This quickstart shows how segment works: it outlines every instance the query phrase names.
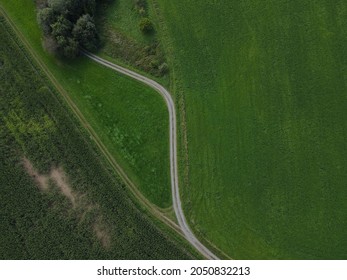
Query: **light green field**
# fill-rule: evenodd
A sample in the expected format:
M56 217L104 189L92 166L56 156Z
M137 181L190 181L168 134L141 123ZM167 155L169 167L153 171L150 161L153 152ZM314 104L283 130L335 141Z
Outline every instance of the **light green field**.
M347 259L347 141L347 2L342 0L328 1L271 0L267 1L250 0L240 1L232 0L210 1L187 0L183 1L150 0L152 6L158 5L158 19L161 23L160 35L169 54L170 66L174 65L173 81L181 118L185 111L187 126L181 125L181 157L189 168L181 167L181 184L185 211L195 231L212 242L233 258L241 259ZM187 143L184 142L184 127L187 134Z
M171 194L169 182L168 118L168 113L164 102L157 92L132 80L117 74L92 62L85 58L80 58L73 62L59 61L44 51L41 40L41 33L37 24L33 1L10 1L0 0L8 14L23 34L34 50L41 58L61 85L65 89L84 116L110 152L147 199L161 208L165 208L171 206Z

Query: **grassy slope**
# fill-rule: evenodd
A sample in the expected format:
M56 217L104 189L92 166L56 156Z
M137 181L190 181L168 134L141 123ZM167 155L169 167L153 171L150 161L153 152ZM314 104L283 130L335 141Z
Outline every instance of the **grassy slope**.
M346 232L347 220L346 189L347 175L347 31L347 5L345 1L304 1L294 0L199 1L195 0L181 1L151 0L151 4L158 3L162 17L167 25L166 49L172 50L170 60L175 62L175 78L176 93L183 90L186 107L189 161L189 180L183 187L184 205L194 228L234 258L346 258L347 236Z
M159 65L166 60L165 55L160 44L158 44L157 35L156 31L149 34L144 34L139 27L139 23L142 17L135 8L135 1L121 0L115 0L108 3L109 4L100 5L98 11L96 19L99 27L102 44L99 54L110 60L115 60L118 64L123 64L127 67L133 68L138 72L140 71L143 75L148 76L165 86L169 85L169 74L158 75L157 71L151 67L152 63ZM147 17L155 24L153 14L151 7L147 4L145 14L143 17ZM155 26L155 30L158 28Z
M171 205L171 195L169 181L168 121L168 116L164 102L159 95L151 89L125 77L116 74L112 71L97 65L84 58L79 59L73 63L67 62L60 62L51 56L46 54L42 47L41 40L41 34L36 22L33 1L7 1L1 0L0 2L17 25L35 50L42 58L51 71L66 90L90 123L108 149L121 165L129 176L149 200L159 206L164 208Z
M100 154L76 124L76 120L62 103L57 94L40 71L18 46L10 35L11 30L3 22L0 15L0 185L0 198L2 202L0 210L0 259L166 259L189 258L183 246L171 240L154 226L150 220L133 205L119 180L113 177L107 170ZM23 157L27 157L41 174L49 174L51 168L61 166L68 177L66 181L76 196L76 206L72 207L67 198L62 195L51 179L49 191L41 192L23 166ZM107 248L102 247L94 232L97 224L109 238Z
M139 23L141 18L136 11L134 11L134 1L120 0L116 0L107 5L106 6L106 10L102 12L105 13L106 24L113 29L119 31L127 36L128 36L141 43L147 43L153 40L153 36L144 36L140 30Z

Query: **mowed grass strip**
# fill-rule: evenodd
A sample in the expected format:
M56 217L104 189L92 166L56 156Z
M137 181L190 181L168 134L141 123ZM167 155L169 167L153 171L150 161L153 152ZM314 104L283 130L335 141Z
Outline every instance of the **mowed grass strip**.
M158 3L161 16L168 28L168 33L162 35L170 52L170 61L175 61L174 78L176 93L183 92L179 105L185 101L188 142L189 168L188 177L181 180L186 183L182 188L186 213L196 231L234 258L323 259L345 259L347 244L347 141L347 2L342 0L332 1L319 0L315 1L282 0L260 1L253 0L239 1L228 0L216 1L177 1L151 0L152 5Z
M124 186L109 168L104 158L69 110L63 104L62 99L30 57L3 18L0 15L0 195L1 202L0 213L0 259L181 259L192 258L186 246L174 239L170 233L158 229L146 214L138 210L129 198Z
M35 51L41 58L59 82L68 93L73 101L88 121L112 155L122 167L126 173L148 200L161 208L165 208L171 206L171 196L169 171L168 118L167 110L164 102L158 93L148 87L96 64L85 58L80 58L73 61L65 61L59 60L46 53L42 47L41 34L36 21L35 7L32 0L24 2L17 0L13 1L0 1L3 7Z

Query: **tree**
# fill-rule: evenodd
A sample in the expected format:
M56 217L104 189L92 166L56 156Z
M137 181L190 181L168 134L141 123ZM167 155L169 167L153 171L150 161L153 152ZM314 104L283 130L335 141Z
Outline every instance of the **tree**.
M51 26L54 22L55 18L53 9L48 7L41 9L38 11L37 18L38 22L42 29L45 35L49 34L51 31Z
M60 15L55 23L51 25L52 31L51 33L54 39L56 40L57 44L57 49L65 56L71 58L73 58L77 56L79 47L79 44L77 40L71 36L72 23L64 17L65 16Z
M94 15L96 8L96 4L95 0L84 0L84 6L83 4L84 9L84 13L87 13L91 15Z
M96 0L44 0L47 5L41 4L38 10L37 19L43 31L48 49L70 58L77 56L79 47L82 47L92 51L96 50L98 43L98 37L96 27L93 18L96 7Z
M140 29L143 33L151 33L154 29L152 22L147 18L142 18L139 25Z
M96 50L97 46L97 32L95 24L93 19L89 14L85 14L79 18L73 28L73 29L72 33L74 38L78 41L80 45L88 50L92 51Z
M95 0L65 0L67 1L66 5L69 13L69 15L74 22L80 18L82 14L87 14L94 15L96 8L96 4Z
M67 7L67 1L69 0L49 0L47 1L48 7L50 7L55 13L59 14L63 14L66 11Z
M64 17L65 16L60 15L55 23L51 24L52 31L51 34L56 38L59 36L67 37L71 32L72 27L72 23Z
M79 49L79 43L73 38L68 38L66 42L66 44L64 48L63 47L63 52L64 56L65 56L69 58L74 58L78 55Z

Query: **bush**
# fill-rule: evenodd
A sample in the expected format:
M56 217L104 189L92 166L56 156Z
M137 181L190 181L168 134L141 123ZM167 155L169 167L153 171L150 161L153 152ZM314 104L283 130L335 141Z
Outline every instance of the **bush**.
M150 63L150 67L153 69L157 69L159 66L160 62L156 59L155 58L151 60Z
M151 33L154 29L152 22L147 18L142 18L139 25L140 29L143 33Z
M50 36L48 36L44 38L44 47L47 52L51 54L53 54L57 52L58 46L56 40Z
M143 17L146 15L146 10L144 8L140 8L138 11L139 15Z
M139 15L143 17L146 16L147 12L146 14L146 1L144 0L136 0L135 3L135 9L139 14Z
M163 62L165 63L162 63L159 67L159 73L162 77L163 76L169 72L169 68L167 63Z
M145 9L147 5L146 0L136 0L135 2L135 6L140 9L142 8Z

